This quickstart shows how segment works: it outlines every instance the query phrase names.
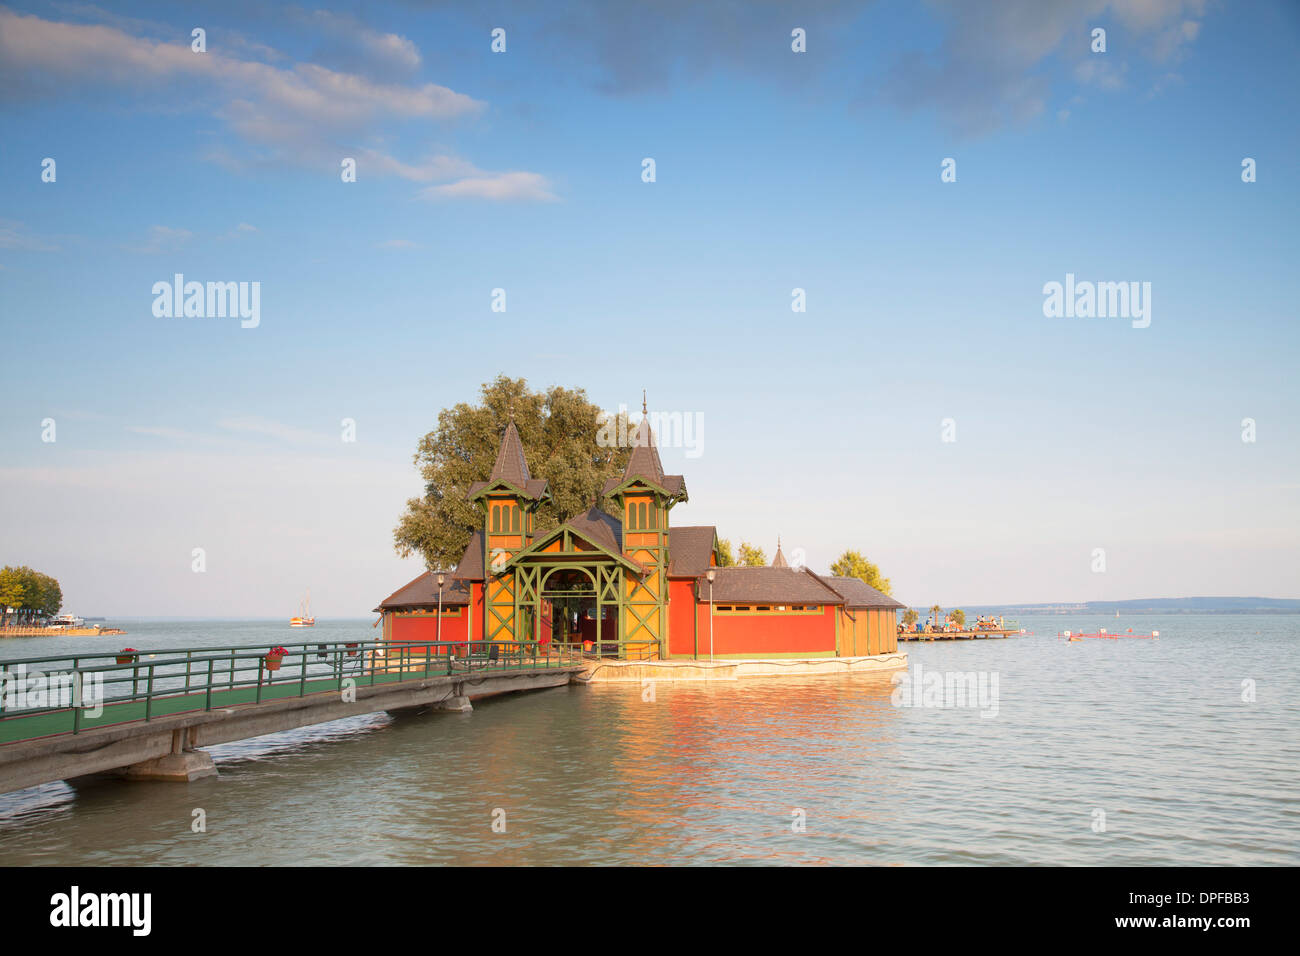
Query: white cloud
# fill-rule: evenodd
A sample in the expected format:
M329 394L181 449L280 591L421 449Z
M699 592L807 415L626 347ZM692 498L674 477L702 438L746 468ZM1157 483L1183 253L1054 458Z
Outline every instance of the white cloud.
M140 243L129 243L124 246L130 251L145 254L155 254L175 252L189 242L194 235L188 230L160 225L155 225L150 228L147 239Z
M500 201L554 201L558 198L554 195L546 178L536 173L522 172L507 172L466 177L450 183L428 187L420 192L422 198L433 200L472 198Z

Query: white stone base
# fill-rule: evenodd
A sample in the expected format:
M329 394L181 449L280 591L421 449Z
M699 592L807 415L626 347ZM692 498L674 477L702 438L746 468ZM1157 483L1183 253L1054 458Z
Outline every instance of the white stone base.
M885 654L860 657L784 658L727 659L723 660L677 660L631 661L608 660L592 661L590 668L574 678L583 683L641 682L645 680L672 682L699 681L730 681L754 677L769 677L874 673L888 673L908 667L907 653L902 650Z

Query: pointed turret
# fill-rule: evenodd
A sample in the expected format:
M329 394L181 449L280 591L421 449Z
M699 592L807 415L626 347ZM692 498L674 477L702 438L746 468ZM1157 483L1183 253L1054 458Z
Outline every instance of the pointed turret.
M771 566L775 568L788 568L789 564L783 554L780 541L780 537L778 535L778 546L773 560Z
M512 417L504 433L496 460L489 478L489 482L503 480L522 488L531 480L521 439Z

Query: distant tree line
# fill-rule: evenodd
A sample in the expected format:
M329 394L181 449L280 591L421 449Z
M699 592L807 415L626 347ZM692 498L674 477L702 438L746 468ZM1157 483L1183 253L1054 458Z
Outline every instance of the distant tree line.
M25 566L7 566L0 570L0 625L26 625L58 614L63 602L61 587L55 578Z

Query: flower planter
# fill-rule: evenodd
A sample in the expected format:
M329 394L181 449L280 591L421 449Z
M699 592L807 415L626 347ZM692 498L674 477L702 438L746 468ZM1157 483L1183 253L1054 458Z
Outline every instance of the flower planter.
M357 649L358 645L355 643L348 643L344 645L347 650L347 657L355 657L359 653Z
M274 657L268 656L264 658L266 670L274 672L280 669L283 658L278 656Z
M119 654L116 658L116 663L120 665L126 665L135 663L137 659L137 656L133 654Z

